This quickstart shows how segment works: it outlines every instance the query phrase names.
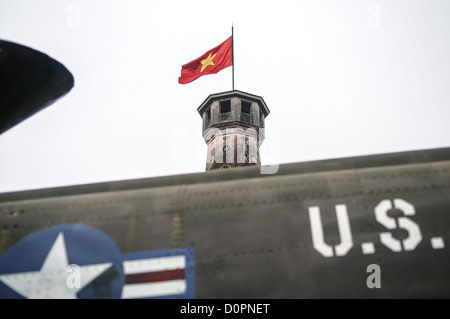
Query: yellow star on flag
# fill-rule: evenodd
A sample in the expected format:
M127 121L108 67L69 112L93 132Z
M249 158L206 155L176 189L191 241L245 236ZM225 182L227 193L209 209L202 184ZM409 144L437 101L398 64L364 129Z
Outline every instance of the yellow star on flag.
M205 59L201 61L202 66L201 71L202 73L204 69L209 65L214 65L213 61L212 61L216 55L218 53L214 54L211 58L211 52L208 57Z

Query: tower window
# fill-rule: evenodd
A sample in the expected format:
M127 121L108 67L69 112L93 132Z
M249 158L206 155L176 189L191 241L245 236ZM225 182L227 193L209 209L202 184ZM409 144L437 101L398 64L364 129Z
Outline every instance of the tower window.
M224 144L223 147L223 152L225 153L231 150L231 148L230 144Z
M220 112L221 114L231 112L231 100L223 100L225 101L220 101Z
M204 113L206 113L206 120L209 120L211 116L211 111L209 107L208 110Z
M243 113L250 114L251 106L251 102L246 101L242 101L241 104L241 112Z

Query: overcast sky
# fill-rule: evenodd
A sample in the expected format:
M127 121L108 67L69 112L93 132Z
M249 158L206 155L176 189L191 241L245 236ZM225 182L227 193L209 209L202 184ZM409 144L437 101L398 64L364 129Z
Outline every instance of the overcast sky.
M63 63L75 77L75 87L65 96L49 107L0 135L0 192L12 191L179 174L205 172L206 145L202 137L202 121L196 109L210 94L232 90L231 67L185 85L178 84L181 66L219 44L231 35L231 24L234 23L235 89L262 96L271 112L266 120L266 139L261 148L262 164L285 163L445 147L450 145L450 0L387 0L233 1L43 0L0 0L0 38L36 49Z

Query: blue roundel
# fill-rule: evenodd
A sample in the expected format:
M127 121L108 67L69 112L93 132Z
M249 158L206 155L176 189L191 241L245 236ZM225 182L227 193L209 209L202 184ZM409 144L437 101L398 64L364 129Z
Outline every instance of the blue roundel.
M0 258L0 298L120 298L124 280L121 254L115 243L109 236L97 229L89 226L78 224L67 224L46 228L35 232L23 238L8 249Z

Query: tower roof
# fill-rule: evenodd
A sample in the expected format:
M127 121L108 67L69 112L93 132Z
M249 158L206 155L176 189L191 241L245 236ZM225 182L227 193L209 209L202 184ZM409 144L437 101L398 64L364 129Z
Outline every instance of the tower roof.
M252 101L257 102L259 106L265 117L267 117L270 112L265 102L262 97L245 92L237 90L230 91L219 93L212 94L207 97L203 103L199 106L197 110L201 116L214 100L231 97L238 97L246 99Z

